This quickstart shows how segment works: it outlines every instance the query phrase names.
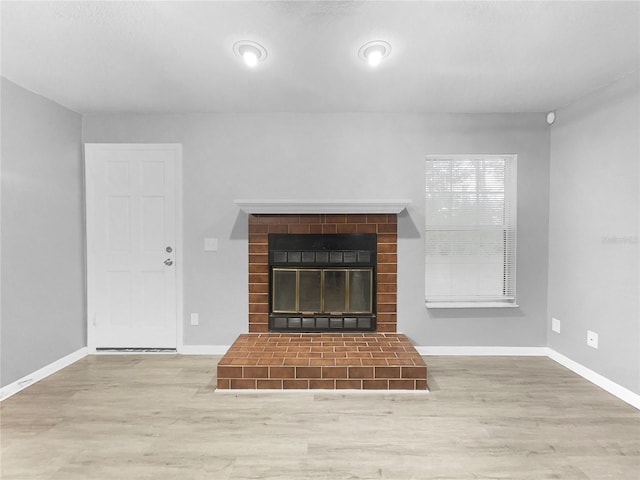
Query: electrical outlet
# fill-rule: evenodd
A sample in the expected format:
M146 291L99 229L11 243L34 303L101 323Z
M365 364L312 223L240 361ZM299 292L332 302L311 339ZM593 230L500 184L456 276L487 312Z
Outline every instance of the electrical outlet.
M192 326L196 326L199 325L199 317L198 313L192 313L190 316L190 322Z
M598 334L592 331L588 330L587 333L587 345L592 347L596 349L598 349Z
M555 318L552 317L551 328L553 332L560 333L561 331L561 323L559 319Z

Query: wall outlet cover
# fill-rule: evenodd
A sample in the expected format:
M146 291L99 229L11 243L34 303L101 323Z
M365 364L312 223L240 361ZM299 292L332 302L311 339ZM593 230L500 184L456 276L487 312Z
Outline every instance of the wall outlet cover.
M587 345L592 347L596 349L598 348L598 334L592 331L588 330L587 333Z
M207 251L217 251L218 249L218 239L216 238L205 238L204 241L204 250Z
M196 313L192 313L190 316L190 322L192 326L196 326L199 325L199 315Z
M553 332L560 333L561 331L561 323L559 319L555 318L552 317L551 328Z

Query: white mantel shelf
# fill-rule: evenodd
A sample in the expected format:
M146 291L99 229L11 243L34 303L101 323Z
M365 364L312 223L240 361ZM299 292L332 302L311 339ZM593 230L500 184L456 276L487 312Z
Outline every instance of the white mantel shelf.
M373 214L397 214L401 212L412 203L410 199L372 200L366 199L344 200L248 200L242 199L233 201L241 210L249 214Z

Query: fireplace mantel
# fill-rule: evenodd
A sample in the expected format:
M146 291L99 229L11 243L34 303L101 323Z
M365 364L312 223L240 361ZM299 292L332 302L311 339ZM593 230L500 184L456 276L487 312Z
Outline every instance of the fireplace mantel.
M306 200L262 199L253 200L247 199L234 200L234 202L241 210L249 214L397 214L401 212L412 203L409 199L375 200L369 199L335 200Z

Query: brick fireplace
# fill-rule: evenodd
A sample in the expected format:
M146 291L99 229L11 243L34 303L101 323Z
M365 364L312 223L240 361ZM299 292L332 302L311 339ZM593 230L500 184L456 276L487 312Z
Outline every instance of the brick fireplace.
M397 214L285 214L259 215L251 214L249 218L249 333L263 333L269 331L269 319L270 307L269 303L270 279L268 247L269 234L353 234L357 233L376 234L377 261L375 265L376 297L375 306L376 332L397 332L397 316L396 297L397 289Z
M427 390L426 365L407 337L397 331L397 266L398 214L410 201L354 203L348 204L327 203L253 202L246 209L241 200L235 202L248 213L248 333L240 335L217 365L217 389L324 389ZM325 292L326 274L344 273L343 285L350 285L351 274L360 277L351 290L361 294L371 282L371 297L366 309L362 298L351 299L350 287L345 286L343 309L325 305L325 299L315 302L315 311L305 312L299 295L301 274L316 274L320 292ZM298 312L285 315L275 308L276 289L272 283L274 277L283 272L293 275L288 282L289 295L284 303L295 301ZM284 254L281 246L306 235L313 239L313 247L296 247ZM349 237L346 246L334 248L334 242ZM366 248L355 241L354 237L366 238ZM300 332L282 331L291 328L293 320ZM329 259L329 264L320 264L320 257ZM305 332L305 322L313 327ZM318 213L324 206L327 213Z

